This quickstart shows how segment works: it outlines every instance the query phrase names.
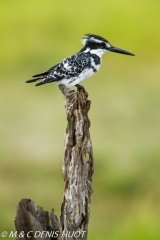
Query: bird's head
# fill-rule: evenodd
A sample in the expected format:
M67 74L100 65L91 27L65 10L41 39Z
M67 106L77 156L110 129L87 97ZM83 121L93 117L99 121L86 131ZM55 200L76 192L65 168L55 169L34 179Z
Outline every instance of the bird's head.
M107 40L100 36L92 34L85 34L81 41L84 46L82 50L80 51L87 52L88 52L99 55L100 57L106 52L114 52L118 53L123 54L134 56L135 55L129 52L116 47L112 46Z

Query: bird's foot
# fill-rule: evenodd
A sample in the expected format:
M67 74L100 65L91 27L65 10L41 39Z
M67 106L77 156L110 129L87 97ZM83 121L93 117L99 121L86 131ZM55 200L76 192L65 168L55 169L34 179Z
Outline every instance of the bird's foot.
M85 89L82 85L77 84L75 85L77 88L77 90L82 90L87 96L88 94Z

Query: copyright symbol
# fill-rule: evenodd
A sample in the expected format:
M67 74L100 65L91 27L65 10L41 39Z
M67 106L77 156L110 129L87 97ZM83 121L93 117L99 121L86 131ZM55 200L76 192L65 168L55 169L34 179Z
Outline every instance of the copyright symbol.
M3 238L7 236L8 232L7 234L7 231L3 231L1 234L1 238L2 236Z

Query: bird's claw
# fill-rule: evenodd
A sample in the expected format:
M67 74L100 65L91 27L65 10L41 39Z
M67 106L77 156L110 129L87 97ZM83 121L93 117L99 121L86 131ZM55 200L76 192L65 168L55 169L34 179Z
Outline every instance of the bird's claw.
M82 90L85 94L89 95L88 94L85 89L82 85L77 84L75 85L77 88L77 90Z

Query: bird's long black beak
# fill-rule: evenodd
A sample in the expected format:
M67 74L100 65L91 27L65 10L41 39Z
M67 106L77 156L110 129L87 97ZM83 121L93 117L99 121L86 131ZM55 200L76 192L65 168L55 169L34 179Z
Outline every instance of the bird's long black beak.
M135 55L125 50L112 46L107 50L109 51L118 53L123 54L134 56L135 56Z

